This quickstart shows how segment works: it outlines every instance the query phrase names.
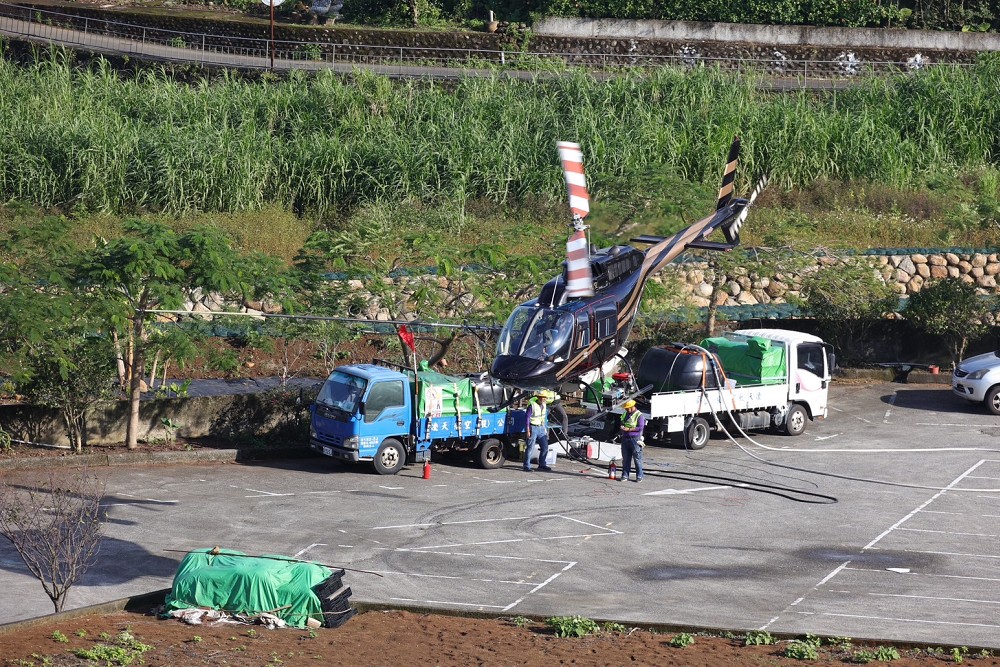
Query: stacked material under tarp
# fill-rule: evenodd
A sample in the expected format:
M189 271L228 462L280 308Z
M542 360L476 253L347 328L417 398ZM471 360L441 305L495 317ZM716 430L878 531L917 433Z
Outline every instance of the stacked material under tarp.
M175 610L197 607L214 609L254 616L267 612L284 620L289 626L304 628L309 618L326 623L321 601L314 589L327 581L333 572L329 567L279 556L252 557L237 551L216 548L196 550L188 553L182 561L175 575L171 591L166 597L163 615Z
M454 377L428 370L422 370L417 373L418 378L417 387L417 408L419 417L461 416L479 412L475 396L473 381L469 378Z
M760 337L753 337L743 341L736 341L721 337L705 338L700 345L718 356L728 378L735 381L737 385L778 384L786 381L786 360L784 346Z

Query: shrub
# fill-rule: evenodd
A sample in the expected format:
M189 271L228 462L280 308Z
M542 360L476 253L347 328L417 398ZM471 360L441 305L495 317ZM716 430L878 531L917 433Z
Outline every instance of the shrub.
M582 637L599 633L601 628L594 620L579 616L568 616L564 617L552 617L546 620L546 624L550 627L554 629L557 637Z
M771 645L776 643L776 639L767 631L751 631L746 634L744 643L748 646L753 645Z
M815 644L808 641L797 640L790 643L785 649L784 654L787 657L800 660L816 660L818 657L818 652Z

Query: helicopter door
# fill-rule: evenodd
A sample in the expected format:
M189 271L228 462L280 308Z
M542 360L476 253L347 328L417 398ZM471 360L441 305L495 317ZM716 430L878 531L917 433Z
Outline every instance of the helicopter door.
M596 364L602 364L614 355L617 351L616 341L617 337L618 311L616 303L612 300L596 305L593 312L595 326L594 331L595 337L600 343L592 356L592 362Z

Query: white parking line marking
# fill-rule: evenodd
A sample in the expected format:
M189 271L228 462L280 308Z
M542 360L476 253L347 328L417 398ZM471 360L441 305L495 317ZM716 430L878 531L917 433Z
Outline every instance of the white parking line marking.
M314 543L296 553L292 558L299 558L314 547L321 546L326 546L326 543Z
M734 487L731 485L726 485L724 486L718 486L700 487L680 490L671 488L658 491L654 491L643 494L647 496L666 495L679 495L711 490L729 489ZM745 485L737 485L740 486L747 486Z
M911 572L906 573L910 576L919 577L944 578L949 578L970 580L996 582L1000 582L1000 578L984 577L980 577L965 575L940 574L936 573ZM846 570L862 572L881 572L882 570L878 569L851 567L846 568Z
M245 498L262 497L271 497L290 496L294 496L294 493L275 493L263 491L258 490L250 488L244 488L245 491L250 491L260 495L245 496Z
M378 489L379 488L380 488L388 490L402 490L406 487L393 487L389 486L379 485Z
M816 442L817 441L822 441L834 438L839 436L843 434L839 433L835 433L837 434L832 434L828 436L819 436L815 437Z
M921 619L889 617L825 612L800 612L796 611L795 613L805 615L812 615L838 617L887 621L917 623L923 623L939 625L967 626L993 628L1000 628L1000 625L977 623L970 623Z
M994 600L986 600L948 597L934 596L928 596L901 594L879 593L869 592L868 595L880 597L893 597L917 599L930 600L951 601L970 602L989 604L1000 605L1000 601Z
M437 604L453 606L458 606L482 608L492 608L505 610L505 608L500 605L491 605L475 603L467 603L450 601L434 600L424 600L409 598L401 598L391 597L389 600L413 603L432 604Z
M950 489L954 487L969 474L985 462L981 460L957 477L948 485L907 515L898 521L864 547L862 550L866 550L871 548L891 532L900 526L944 494Z
M485 583L492 583L513 585L520 586L536 586L538 582L512 580L499 580L483 578L471 578L462 576L426 574L421 573L383 570L369 570L369 572L386 575L393 575L435 579L442 579L471 581Z
M889 418L898 395L895 391L892 396L889 398L888 403L890 407L887 408L884 415L883 422L885 424L889 424Z
M532 594L539 590L546 585L550 583L563 573L575 566L576 562L572 562L567 564L562 570L561 572L556 573L550 577L546 581L539 584L525 595L512 603L506 607L503 608L503 611L508 611L524 600L527 596Z
M950 552L927 550L905 549L902 551L909 553L916 553L936 555L963 556L973 558L977 558L1000 559L1000 555L982 554L959 552ZM872 550L882 550L877 548L876 548Z
M891 526L866 545L860 551L872 550L880 551L875 545L888 535L944 494L973 472L986 461L982 459L953 480L948 486L942 489L926 501ZM804 613L791 608L810 594L822 588L825 584L850 565L853 560L847 560L827 575L817 584L810 589L807 594L788 606L782 613L789 612L800 614ZM885 619L878 617L855 616L844 614L836 614L816 611L816 615L836 616L890 620L922 622L918 619ZM773 618L760 628L763 631L780 618L781 613ZM911 550L904 550L911 553L941 553L939 552L926 552ZM1000 556L988 556L992 558L1000 558Z
M989 537L995 538L1000 536L995 534L991 534L971 533L925 529L907 528L900 528L901 531L919 532L966 536Z

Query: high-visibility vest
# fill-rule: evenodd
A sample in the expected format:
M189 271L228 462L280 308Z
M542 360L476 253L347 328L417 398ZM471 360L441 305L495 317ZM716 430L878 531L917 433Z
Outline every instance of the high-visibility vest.
M623 413L621 418L622 424L625 428L631 431L637 428L639 423L640 413L637 409L636 411Z
M529 406L530 424L533 426L543 426L546 422L547 407L536 401L530 401Z

